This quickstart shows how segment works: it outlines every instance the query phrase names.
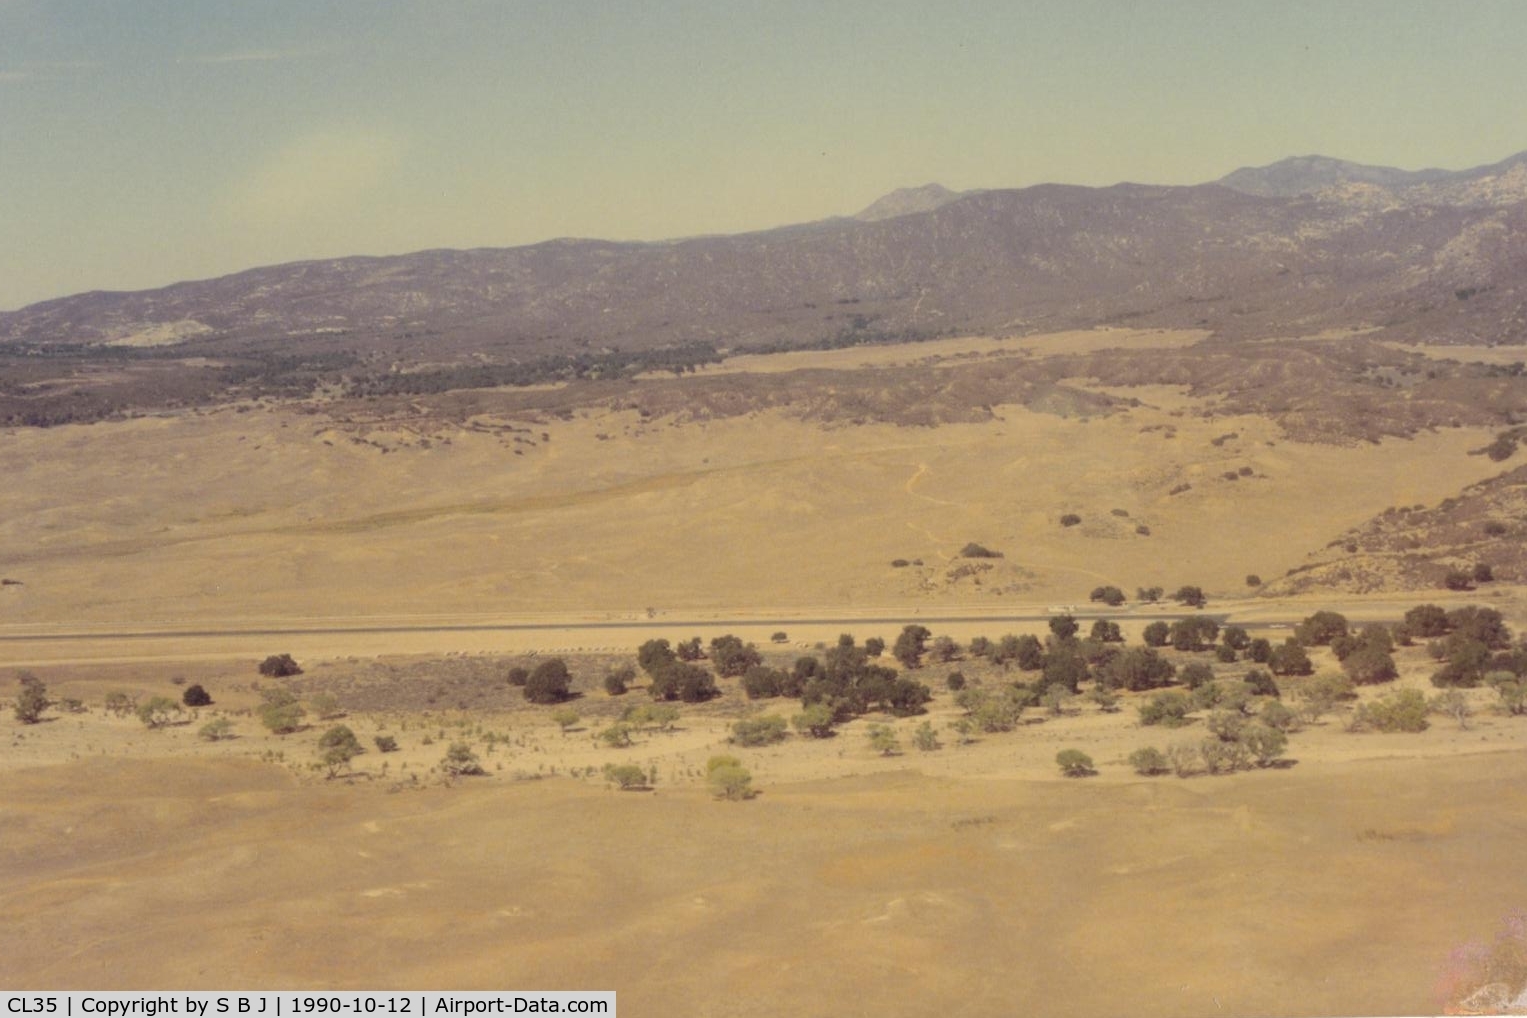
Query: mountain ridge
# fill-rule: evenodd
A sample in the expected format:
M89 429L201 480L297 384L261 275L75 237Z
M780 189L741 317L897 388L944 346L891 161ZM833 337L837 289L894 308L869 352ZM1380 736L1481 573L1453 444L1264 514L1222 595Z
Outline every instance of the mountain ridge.
M1527 158L1527 153L1467 171L1393 171L1305 156L1197 185L1064 185L958 192L936 184L893 191L857 214L748 233L648 242L563 238L513 248L435 249L408 254L308 260L139 291L95 291L46 301L0 315L0 348L168 347L196 355L350 350L403 362L478 357L511 361L546 355L703 342L724 348L770 348L980 332L1004 334L1106 325L1207 328L1228 338L1256 338L1346 328L1377 330L1392 338L1449 342L1515 342L1527 337ZM1303 173L1333 183L1312 192L1296 179ZM1275 184L1298 194L1258 194Z

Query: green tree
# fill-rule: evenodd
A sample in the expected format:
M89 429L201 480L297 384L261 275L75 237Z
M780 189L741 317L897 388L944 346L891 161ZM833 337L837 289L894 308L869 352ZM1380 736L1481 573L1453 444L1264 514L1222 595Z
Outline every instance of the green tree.
M1154 747L1143 747L1132 752L1128 758L1128 763L1139 775L1150 776L1166 773L1169 768L1169 761L1163 753Z
M761 715L740 719L732 724L732 739L740 745L750 747L767 745L783 741L787 734L787 723L784 717L777 715Z
M1221 639L1224 645L1236 651L1246 650L1250 646L1251 639L1246 629L1240 626L1227 625L1221 633Z
M262 702L257 710L261 723L274 734L287 734L297 731L301 726L307 712L298 701L294 693L284 688L266 689L262 694Z
M897 661L907 668L914 669L921 666L923 656L926 651L926 642L931 636L931 632L924 626L913 624L905 626L895 643L892 652Z
M1123 642L1123 637L1119 625L1115 622L1103 619L1098 619L1093 622L1090 632L1090 638L1095 641L1106 643L1114 643Z
M1272 645L1266 638L1253 638L1246 649L1246 657L1256 663L1265 664L1270 661L1273 651Z
M564 735L581 721L581 716L578 711L570 708L561 708L551 713L551 720L558 725Z
M1191 699L1186 693L1176 690L1167 690L1156 694L1145 704L1139 708L1139 714L1142 725L1161 725L1165 727L1177 727L1186 723L1187 715L1192 712L1194 706Z
M136 712L138 718L147 728L156 729L169 724L172 719L182 713L182 706L172 699L164 696L154 696L139 706Z
M1412 636L1416 638L1428 639L1446 635L1451 630L1447 614L1441 607L1431 604L1422 604L1414 607L1407 611L1404 617L1404 624Z
M1071 614L1061 614L1048 619L1048 627L1058 642L1065 642L1072 640L1080 629L1079 624Z
M227 718L217 718L203 725L198 732L198 736L205 741L221 741L232 737L233 723Z
M619 667L610 669L603 678L603 687L607 695L614 696L620 696L626 693L630 684L636 677L633 669L628 665L623 665Z
M559 657L553 657L539 664L530 674L524 687L524 696L527 701L538 704L556 704L567 698L571 681L571 675L564 660Z
M39 722L43 712L50 705L47 697L46 686L34 675L28 672L21 672L16 676L20 688L13 707L13 714L18 721L24 724L34 724Z
M1095 602L1101 602L1113 607L1123 605L1127 599L1123 591L1115 586L1108 585L1094 588L1089 595L1089 600Z
M647 788L648 774L638 764L618 764L608 763L601 769L606 781L623 791L628 790L638 790Z
M449 745L447 752L440 765L442 771L450 777L481 775L484 771L476 755L466 742L454 742Z
M1274 675L1310 675L1313 671L1313 664L1302 646L1294 638L1289 638L1284 644L1274 649L1266 663Z
M289 653L285 653L277 655L270 655L259 664L258 670L261 675L277 678L294 676L302 673L302 670Z
M1372 684L1390 681L1398 677L1398 671L1392 656L1387 652L1371 645L1365 645L1348 654L1342 662L1343 670L1358 684Z
M706 775L707 784L716 798L731 801L740 801L750 798L756 794L751 786L751 775L734 756L714 756L707 762Z
M1080 750L1072 748L1058 752L1055 759L1063 774L1067 777L1084 777L1094 773L1093 762L1092 758Z
M679 661L675 661L655 674L648 690L652 697L658 700L680 700L687 703L702 702L720 694L713 677L704 667Z
M119 718L136 712L136 700L127 693L120 691L114 691L106 695L103 706L106 711Z
M354 757L360 755L364 750L352 730L344 725L337 725L330 728L321 735L318 744L320 759L327 771L328 777L333 778L340 770L349 768Z
M1099 683L1110 688L1121 688L1133 691L1143 691L1158 688L1171 682L1177 670L1172 663L1164 659L1151 647L1138 647L1128 649L1111 660L1099 671Z
M1158 620L1145 625L1142 635L1143 641L1147 647L1165 647L1169 640L1171 632L1171 626L1165 621Z
M1307 617L1295 627L1294 638L1304 646L1315 646L1328 645L1335 639L1346 636L1349 630L1348 622L1345 616L1335 612L1322 610Z
M1371 729L1386 733L1400 732L1415 733L1425 730L1428 726L1426 718L1429 709L1425 697L1418 689L1401 689L1392 692L1378 699L1359 706L1352 727L1356 730Z
M1207 598L1200 586L1184 585L1172 594L1172 599L1189 607L1202 608L1207 605Z
M831 736L836 722L836 712L825 703L815 703L805 707L803 711L792 718L791 723L796 730L815 738L825 738Z
M772 698L780 695L781 686L787 681L787 676L782 671L759 664L749 668L742 677L741 686L748 699Z
M762 658L756 647L750 643L745 643L738 637L728 634L711 640L710 657L719 674L725 677L735 677L743 675L751 668L761 664Z

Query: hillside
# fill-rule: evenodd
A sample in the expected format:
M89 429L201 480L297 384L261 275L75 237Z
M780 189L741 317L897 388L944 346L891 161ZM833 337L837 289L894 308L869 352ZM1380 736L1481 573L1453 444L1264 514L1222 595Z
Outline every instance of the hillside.
M889 196L859 215L761 232L654 243L559 240L514 249L438 250L385 258L359 257L258 268L231 276L133 293L86 293L0 315L0 344L31 350L111 344L120 354L211 356L324 353L383 364L478 358L492 361L693 343L749 348L981 333L1015 334L1109 325L1204 328L1229 337L1267 337L1342 328L1376 329L1386 337L1441 342L1519 342L1527 337L1523 284L1527 252L1527 164L1515 159L1460 174L1382 172L1319 159L1232 174L1221 183L1188 187L1051 185L956 195L934 185ZM1313 183L1334 184L1316 198L1298 195Z

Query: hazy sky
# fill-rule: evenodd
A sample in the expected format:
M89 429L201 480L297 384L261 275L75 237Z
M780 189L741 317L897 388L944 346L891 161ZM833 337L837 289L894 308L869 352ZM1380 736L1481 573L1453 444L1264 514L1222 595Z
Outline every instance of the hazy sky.
M811 0L807 2L585 0L0 0L0 309L88 289L136 289L295 259L447 247L510 246L564 235L644 239L755 229L856 211L890 189L936 180L956 189L1041 183L1204 182L1236 168L1309 152L1408 168L1477 166L1527 148L1527 2L1185 1L1151 3L994 0Z

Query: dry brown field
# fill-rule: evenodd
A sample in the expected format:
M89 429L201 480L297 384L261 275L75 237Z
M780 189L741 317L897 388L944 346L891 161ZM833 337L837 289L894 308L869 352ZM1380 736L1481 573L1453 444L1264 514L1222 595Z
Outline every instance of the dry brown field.
M1336 714L1292 736L1284 765L1217 777L1138 777L1125 760L1136 747L1202 738L1202 722L1174 733L1140 727L1131 694L1117 714L1081 702L1058 718L1033 707L1018 730L959 743L942 666L919 675L937 691L925 719L858 718L833 737L741 751L727 743L731 722L752 708L735 690L617 751L594 738L625 704L598 689L599 672L648 638L737 633L785 662L844 631L893 640L902 620L961 618L929 627L959 640L1044 629L1008 618L1086 602L1091 587L1200 584L1220 610L1267 636L1320 607L1391 622L1415 602L1495 604L1519 631L1527 619L1521 588L1256 600L1245 577L1279 578L1333 538L1396 505L1433 504L1504 469L1477 454L1490 430L1446 427L1380 443L1300 444L1266 418L1231 414L1177 386L1106 387L1078 377L1067 384L1139 403L1104 416L999 405L992 421L923 427L812 421L783 409L686 422L612 408L449 421L428 411L376 421L311 405L267 403L109 423L7 432L0 449L0 670L27 669L88 708L28 726L0 717L0 979L5 987L616 988L625 1015L1422 1014L1434 1012L1447 954L1527 903L1520 853L1527 824L1527 718L1496 714L1489 689L1469 692L1478 712L1467 730L1440 716L1420 735L1353 734ZM730 361L702 375L912 365L1126 346L1184 349L1200 335L1119 332L1009 342L972 340ZM374 734L396 734L400 753L366 753L337 781L312 770L323 721L286 737L266 734L254 719L260 657L282 651L303 661L299 693L339 692L341 716L369 748ZM573 662L582 719L566 734L501 683L505 667L553 654ZM155 731L101 710L107 692L177 696L188 682L204 682L217 700L194 722ZM744 803L713 800L702 779L708 756L739 754L762 794ZM446 782L437 768L445 745L472 743L488 773ZM611 761L656 771L654 790L617 793L598 774ZM1074 746L1094 757L1096 777L1062 779L1053 757ZM1426 690L1431 661L1407 649L1398 686ZM869 748L865 728L883 720L905 748L886 757ZM209 744L195 732L210 717L228 716L237 737ZM910 734L928 719L944 747L918 753ZM972 540L1004 554L979 562L958 556ZM1144 621L1119 615L1132 644Z

